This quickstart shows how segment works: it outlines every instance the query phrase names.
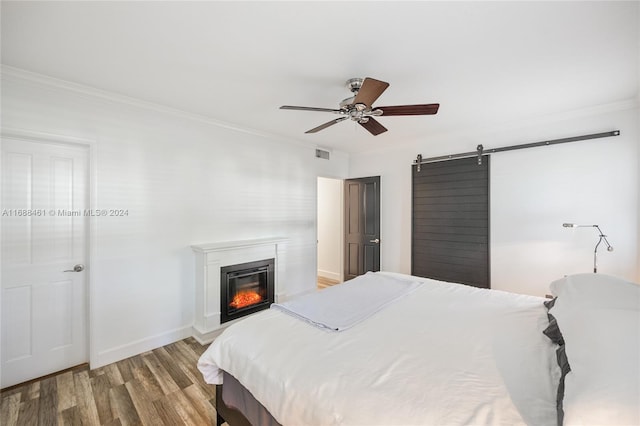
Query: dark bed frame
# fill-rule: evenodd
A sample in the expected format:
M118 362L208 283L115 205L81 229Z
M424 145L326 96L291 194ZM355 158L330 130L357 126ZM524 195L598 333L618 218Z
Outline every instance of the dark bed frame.
M217 414L216 425L219 426L226 422L230 426L252 426L251 424L241 412L237 409L228 407L224 402L222 396L222 389L223 385L216 385L216 410Z
M223 371L223 384L216 385L216 398L217 426L221 426L225 422L230 426L282 426L272 415L253 395L250 391L246 388L233 376Z

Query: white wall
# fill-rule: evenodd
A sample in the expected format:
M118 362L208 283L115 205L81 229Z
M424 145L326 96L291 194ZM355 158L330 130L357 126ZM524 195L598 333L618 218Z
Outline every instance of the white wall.
M563 222L599 224L615 248L614 253L599 249L599 271L638 281L638 192L639 137L637 103L628 103L580 112L562 117L546 117L527 123L514 124L497 129L482 129L451 135L431 136L420 143L389 151L352 155L350 162L351 175L380 174L382 191L381 256L382 269L410 273L411 219L411 182L410 165L419 152L425 157L472 151L481 143L487 149L497 147L587 134L619 129L622 136L494 154L491 158L490 191L492 288L534 295L545 295L550 282L566 274L591 271L597 234L593 229L568 229L561 226ZM436 143L447 147L436 151L433 147Z
M338 281L343 281L343 224L343 180L318 177L318 203L317 216L318 238L318 275Z
M56 88L49 79L23 78L20 72L3 74L2 89L2 127L83 138L94 141L93 208L129 209L129 217L103 217L93 219L91 241L93 257L90 264L91 308L91 363L95 367L165 344L189 334L193 318L194 294L194 255L190 248L191 244L278 236L288 238L287 269L283 281L284 292L290 295L316 288L316 179L318 175L346 177L347 155L333 151L330 161L314 158L314 148L218 126L191 116L141 106L137 102L127 103L76 91L84 88L60 83Z

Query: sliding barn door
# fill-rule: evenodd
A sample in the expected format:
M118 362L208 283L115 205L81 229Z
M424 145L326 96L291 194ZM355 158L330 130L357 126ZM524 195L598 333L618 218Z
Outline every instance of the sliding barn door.
M490 288L489 247L489 156L482 156L482 165L478 165L477 157L422 164L419 173L416 165L412 165L412 275L486 288Z

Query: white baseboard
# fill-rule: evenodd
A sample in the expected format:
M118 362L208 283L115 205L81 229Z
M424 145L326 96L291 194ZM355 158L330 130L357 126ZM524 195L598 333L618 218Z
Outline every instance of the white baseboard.
M326 278L337 281L342 281L342 277L340 273L322 270L318 270L316 275Z
M102 351L97 354L94 359L90 359L90 368L94 369L149 351L192 336L192 326L189 325L160 334L135 341L113 348Z
M204 332L193 325L192 329L192 336L196 341L202 345L208 345L225 330L226 326L225 324L218 329L212 331Z

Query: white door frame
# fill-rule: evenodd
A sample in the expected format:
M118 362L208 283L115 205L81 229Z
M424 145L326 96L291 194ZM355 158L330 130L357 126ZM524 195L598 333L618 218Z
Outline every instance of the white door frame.
M318 243L320 236L318 230L318 212L320 204L320 199L318 191L318 186L319 178L328 179L341 182L340 198L339 203L339 210L340 218L339 229L335 230L338 234L341 241L339 249L340 265L340 269L338 273L339 276L338 281L342 282L344 279L344 182L344 178L332 176L318 175L316 178L316 183L315 187L316 195L315 228L317 245L316 243L315 267L316 275L317 275L319 263L318 260L319 254L318 247Z
M97 142L93 140L71 136L13 128L2 128L1 133L2 139L7 138L22 140L30 142L64 145L81 145L88 148L88 187L89 209L94 211L97 207ZM94 329L96 322L94 316L94 276L95 266L92 262L95 258L96 248L97 218L90 215L87 230L86 241L87 245L86 262L89 266L86 281L87 298L86 302L87 312L87 336L89 359L89 365L97 365L97 354ZM0 262L3 256L0 247ZM2 143L0 138L0 149Z

